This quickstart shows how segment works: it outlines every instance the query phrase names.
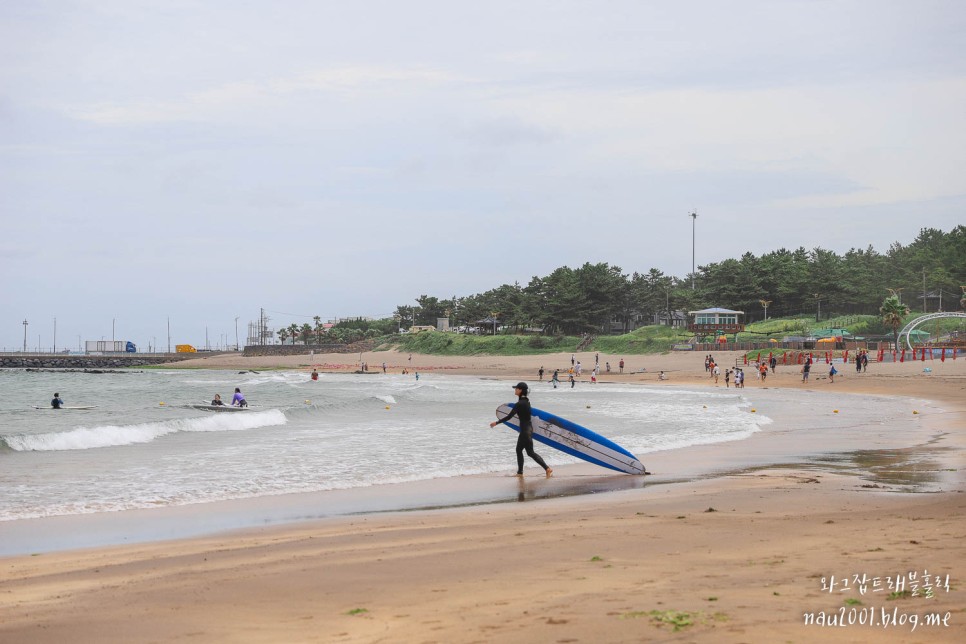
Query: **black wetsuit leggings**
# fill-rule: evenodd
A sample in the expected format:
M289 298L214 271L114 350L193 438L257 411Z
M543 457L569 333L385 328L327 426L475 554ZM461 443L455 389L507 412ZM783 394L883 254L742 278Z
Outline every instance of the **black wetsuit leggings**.
M518 464L518 473L523 474L524 460L523 453L526 452L526 454L546 470L548 467L542 457L534 451L532 435L530 432L520 431L516 447L516 452Z

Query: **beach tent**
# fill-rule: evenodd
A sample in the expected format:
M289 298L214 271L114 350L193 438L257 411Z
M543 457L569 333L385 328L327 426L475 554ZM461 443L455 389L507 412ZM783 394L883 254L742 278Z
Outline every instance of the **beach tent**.
M824 338L839 337L836 341L840 341L844 338L853 336L846 329L840 328L830 328L815 331L813 334L819 341Z

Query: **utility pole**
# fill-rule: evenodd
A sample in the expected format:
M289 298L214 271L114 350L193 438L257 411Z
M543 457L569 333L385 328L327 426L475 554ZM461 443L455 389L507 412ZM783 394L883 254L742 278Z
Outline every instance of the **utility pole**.
M927 311L927 304L926 281L926 270L924 266L923 271L923 313L925 314Z
M235 350L238 351L239 349L238 327L238 325L239 315L234 318L235 322L235 327L236 345Z
M695 243L696 239L696 219L698 215L696 210L688 214L693 219L692 224L692 277L691 275L692 290L695 290L695 285L694 276L696 268L695 258L696 256L696 247Z
M167 320L167 353L171 353L171 348L170 325L170 317L168 317Z
M27 338L28 322L26 319L23 321L24 329L24 333L23 352L26 353L27 351Z

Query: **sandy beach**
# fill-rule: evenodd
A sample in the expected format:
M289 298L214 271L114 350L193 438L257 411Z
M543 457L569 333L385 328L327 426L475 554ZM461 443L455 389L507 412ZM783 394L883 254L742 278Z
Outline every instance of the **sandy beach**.
M762 384L749 375L745 393L754 397L756 388L841 392L840 410L810 410L813 431L784 431L801 410L771 408L769 429L744 441L653 453L645 462L655 474L639 486L610 486L600 494L541 495L556 486L575 488L595 471L581 465L562 467L550 481L529 470L525 479L492 479L485 485L518 486L521 503L511 502L311 520L163 542L37 553L0 559L0 642L164 642L180 640L231 642L768 642L963 641L966 637L965 489L966 359L957 360L871 364L865 374L845 365L831 384L823 361L814 367L811 383L803 384L797 367L782 366ZM178 368L259 370L273 368L355 371L364 360L371 370L414 371L536 381L538 367L568 369L571 355L446 357L374 352L264 358L221 356L184 361ZM888 448L841 448L852 458L833 461L798 456L823 453L843 440L822 427L830 413L847 413L854 396L902 397L902 413L915 418L916 432L891 438ZM580 387L630 381L668 387L717 387L704 371L702 354L625 356L625 374L616 373L620 356L599 356L613 368L595 385L586 382L595 354L580 353L586 373ZM739 354L714 354L722 366L735 366ZM457 477L453 485L474 485L473 477ZM757 457L753 468L742 463L751 454Z

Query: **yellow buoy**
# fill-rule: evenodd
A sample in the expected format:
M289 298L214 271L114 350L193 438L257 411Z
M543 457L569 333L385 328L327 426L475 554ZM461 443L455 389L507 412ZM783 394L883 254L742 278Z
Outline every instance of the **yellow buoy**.
M390 406L387 405L385 408L386 410L390 410Z
M832 413L838 414L839 412L840 411L836 409L832 411L834 412Z
M756 413L756 409L754 408L750 409L751 413Z
M919 412L915 410L912 413L915 415L917 415Z
M160 402L159 403L160 406L164 406L166 404L162 401Z

